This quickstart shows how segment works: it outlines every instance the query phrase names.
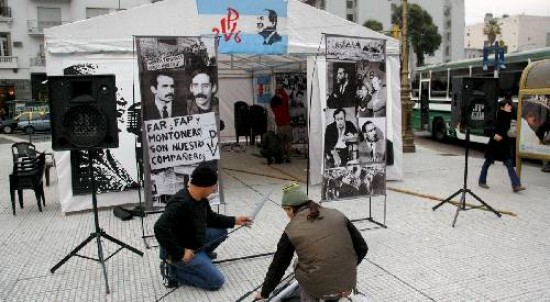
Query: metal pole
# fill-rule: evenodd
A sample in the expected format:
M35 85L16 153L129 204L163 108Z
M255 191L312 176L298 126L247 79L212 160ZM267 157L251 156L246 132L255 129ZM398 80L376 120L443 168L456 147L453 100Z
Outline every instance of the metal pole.
M408 37L408 9L407 0L402 0L402 20L401 43L401 94L402 116L402 127L403 149L405 153L415 152L414 134L412 130L411 121L412 110L414 103L410 99L409 70L408 66L409 62Z

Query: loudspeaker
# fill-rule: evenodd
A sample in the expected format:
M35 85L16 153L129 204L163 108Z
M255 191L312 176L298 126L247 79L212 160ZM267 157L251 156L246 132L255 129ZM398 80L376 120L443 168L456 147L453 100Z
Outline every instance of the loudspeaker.
M494 78L454 77L452 81L451 123L453 128L460 125L460 129L465 129L494 130L496 127L496 116L498 104L498 79Z
M54 76L48 77L50 114L52 127L52 150L84 150L102 148L115 148L119 146L116 104L115 75L89 75L87 76Z

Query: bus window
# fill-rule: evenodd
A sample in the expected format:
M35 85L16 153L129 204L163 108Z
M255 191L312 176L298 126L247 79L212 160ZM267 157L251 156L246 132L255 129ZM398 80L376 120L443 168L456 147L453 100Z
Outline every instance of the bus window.
M456 77L468 77L469 75L469 68L461 68L459 69L454 69L450 70L450 76L451 80L449 84L449 96L452 96L452 92L453 90L452 85L453 81L452 79Z
M420 78L420 74L419 76L418 72L412 81L411 86L411 98L414 99L418 99L419 97L419 92Z
M511 93L513 97L518 95L519 88L519 84L521 76L522 70L515 70L513 71L504 71L499 73L499 78L498 82L499 88L498 95L500 98L504 97L507 93Z
M443 98L447 97L447 70L443 71L432 72L431 79L431 93L430 98Z

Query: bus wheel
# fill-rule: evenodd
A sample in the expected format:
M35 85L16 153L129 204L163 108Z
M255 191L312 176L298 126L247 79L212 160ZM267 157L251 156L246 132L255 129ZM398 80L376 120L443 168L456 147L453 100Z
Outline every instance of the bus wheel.
M432 126L432 137L436 140L441 142L446 140L447 136L446 132L445 125L442 119L434 119Z

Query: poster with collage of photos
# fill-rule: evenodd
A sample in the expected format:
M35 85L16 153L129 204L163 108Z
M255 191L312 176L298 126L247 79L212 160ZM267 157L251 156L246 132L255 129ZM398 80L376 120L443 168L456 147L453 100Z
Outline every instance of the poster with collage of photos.
M192 172L199 163L206 162L219 171L219 127L218 71L216 61L216 40L211 38L187 37L135 37L138 62L142 104L143 131L142 142L144 150L145 186L146 206L151 207L164 206L168 199L181 189L185 188ZM222 201L220 195L214 194L208 197L211 204L218 204Z
M284 88L288 96L289 104L289 111L291 119L291 124L293 131L293 144L308 144L308 139L307 124L308 114L307 85L307 77L305 73L278 73L276 76L276 87L280 86Z
M326 201L380 195L385 195L386 185L386 162L393 146L386 138L386 115L387 97L385 69L385 40L326 35L327 74L327 93L324 122L324 132L322 200Z

